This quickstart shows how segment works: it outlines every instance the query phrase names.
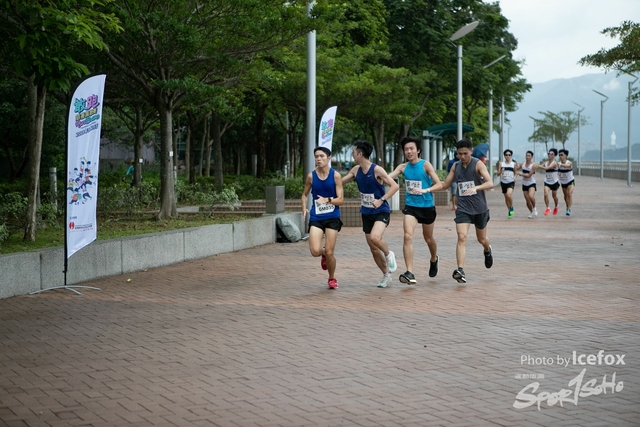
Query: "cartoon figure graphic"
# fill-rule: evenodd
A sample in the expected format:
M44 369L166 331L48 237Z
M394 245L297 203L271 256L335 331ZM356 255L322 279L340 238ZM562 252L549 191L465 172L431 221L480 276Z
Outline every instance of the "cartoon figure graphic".
M91 172L91 162L84 157L80 159L80 168L75 168L68 174L70 175L67 182L67 190L71 193L70 195L69 204L79 205L93 199L91 192L97 191L97 176L94 176Z

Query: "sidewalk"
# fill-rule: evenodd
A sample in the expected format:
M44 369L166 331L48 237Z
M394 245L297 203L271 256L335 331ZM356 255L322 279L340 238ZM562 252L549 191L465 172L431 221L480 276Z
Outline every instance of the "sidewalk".
M482 252L472 229L467 245L466 286L454 281L456 235L452 210L439 206L435 229L441 267L437 278L428 278L428 252L419 232L414 237L417 285L410 287L396 280L405 267L402 255L402 213L394 213L384 238L397 256L398 268L388 289L376 288L379 277L360 228L342 228L336 249L340 289L326 290L327 277L318 259L310 256L307 243L273 244L163 268L84 283L103 290L86 290L81 297L65 290L0 300L0 426L579 426L638 426L640 418L640 184L629 188L623 180L577 177L572 216L566 218L560 192L560 215L545 217L541 184L536 197L541 217L529 220L519 184L515 193L515 217L509 221L500 188L487 193L492 217L487 227L495 258L493 269L484 268ZM549 393L572 390L561 404ZM523 403L541 401L521 409L513 408L519 392ZM581 380L582 394L576 399L575 390ZM606 393L595 395L603 382Z

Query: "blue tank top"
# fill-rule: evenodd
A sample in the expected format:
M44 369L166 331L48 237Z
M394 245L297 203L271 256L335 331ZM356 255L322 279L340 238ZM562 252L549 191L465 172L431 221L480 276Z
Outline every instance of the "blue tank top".
M433 184L433 179L425 172L424 167L425 160L421 159L416 164L407 163L403 174L405 179L406 197L406 205L414 207L434 207L433 196L431 192L419 195L410 194L409 191L414 188L423 189L430 188Z
M387 214L391 212L389 205L386 201L377 209L373 207L373 200L382 198L386 192L384 186L378 182L375 176L374 170L377 165L372 163L366 174L363 171L361 167L359 168L355 178L361 195L361 205L360 212L363 214L369 215L387 212Z
M337 197L335 181L335 172L331 167L328 176L325 180L321 180L314 169L312 172L312 187L313 203L310 212L310 221L320 221L330 219L340 218L340 210L338 206L329 203L327 204L322 204L317 201L318 197Z

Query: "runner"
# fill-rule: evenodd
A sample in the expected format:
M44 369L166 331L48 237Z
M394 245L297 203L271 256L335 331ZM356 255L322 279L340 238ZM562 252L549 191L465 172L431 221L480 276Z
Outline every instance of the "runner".
M363 229L375 263L384 274L377 286L384 289L391 281L391 273L395 271L397 267L394 253L390 251L383 237L384 232L389 223L391 211L387 200L398 191L398 185L387 173L384 169L368 160L373 150L373 146L365 141L355 141L352 156L356 164L342 179L344 184L356 180L361 196L361 206L360 211L362 215ZM382 184L386 184L390 187L387 192Z
M456 257L458 267L453 273L452 277L460 283L466 283L466 276L463 268L466 256L466 243L469 227L473 223L475 227L477 240L483 246L485 268L491 268L493 264L492 250L486 228L490 218L488 206L486 200L485 191L493 188L493 182L483 162L471 156L472 152L472 143L464 139L459 141L456 146L461 160L453 165L443 185L445 189L454 182L458 185L458 207L455 218L457 236Z
M544 185L544 200L546 208L543 215L548 216L550 212L548 192L551 191L555 206L554 205L553 215L557 215L558 211L558 203L557 190L560 186L558 179L558 165L555 159L559 150L551 148L548 153L548 160L542 164L536 166L546 171L545 172Z
M331 151L325 147L317 147L314 151L316 167L306 178L305 185L301 199L303 221L309 211L309 248L313 257L321 257L321 266L323 270L328 270L329 277L328 282L329 289L336 289L339 285L335 277L336 261L334 253L338 233L342 226L339 207L343 202L343 186L340 174L330 166L331 158ZM307 197L311 191L313 195L313 200L311 211L307 210ZM322 246L323 234L325 238L325 246Z
M519 166L520 172L519 174L522 178L522 189L526 204L530 212L528 218L534 218L538 216L538 214L535 203L535 194L537 190L535 174L536 165L533 161L533 151L527 151L525 161Z
M505 160L499 163L497 173L500 176L502 192L504 196L506 205L508 209L508 218L510 219L514 216L513 199L512 194L515 187L515 181L516 177L515 174L518 164L512 161L512 155L513 153L509 148L503 152Z
M572 199L572 195L575 187L575 183L572 168L572 162L568 160L569 151L565 149L561 149L559 152L560 160L558 172L558 176L563 192L563 196L566 206L566 216L571 216Z
M422 224L422 233L431 255L430 262L429 277L435 277L438 272L438 264L437 245L433 236L434 224L436 217L436 210L433 198L432 192L441 189L442 185L431 163L419 158L421 151L421 139L416 137L406 137L400 142L407 162L398 166L389 176L394 179L402 173L405 179L406 197L405 207L402 211L404 215L403 227L404 231L403 253L407 271L399 276L400 282L411 285L415 284L416 280L413 272L413 257L414 253L412 240L415 228L418 223Z

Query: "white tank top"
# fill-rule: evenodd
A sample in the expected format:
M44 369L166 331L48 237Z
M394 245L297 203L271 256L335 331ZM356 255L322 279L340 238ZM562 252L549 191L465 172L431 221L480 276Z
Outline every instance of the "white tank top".
M515 168L516 164L515 162L507 163L503 161L501 164L502 171L501 176L501 182L505 184L507 184L511 183L515 181Z
M534 172L529 178L523 177L522 181L522 185L525 186L530 186L534 184L536 184L535 171ZM533 162L528 165L524 164L522 166L522 170L523 174L527 174L532 171L531 170L533 166Z
M573 172L572 170L572 166L564 165L561 162L559 165L558 174L558 178L561 184L567 184L574 180Z
M545 174L544 183L549 184L554 184L558 182L558 170L557 168L555 169L550 169L545 172ZM545 162L543 166L548 167L550 163L549 162Z

